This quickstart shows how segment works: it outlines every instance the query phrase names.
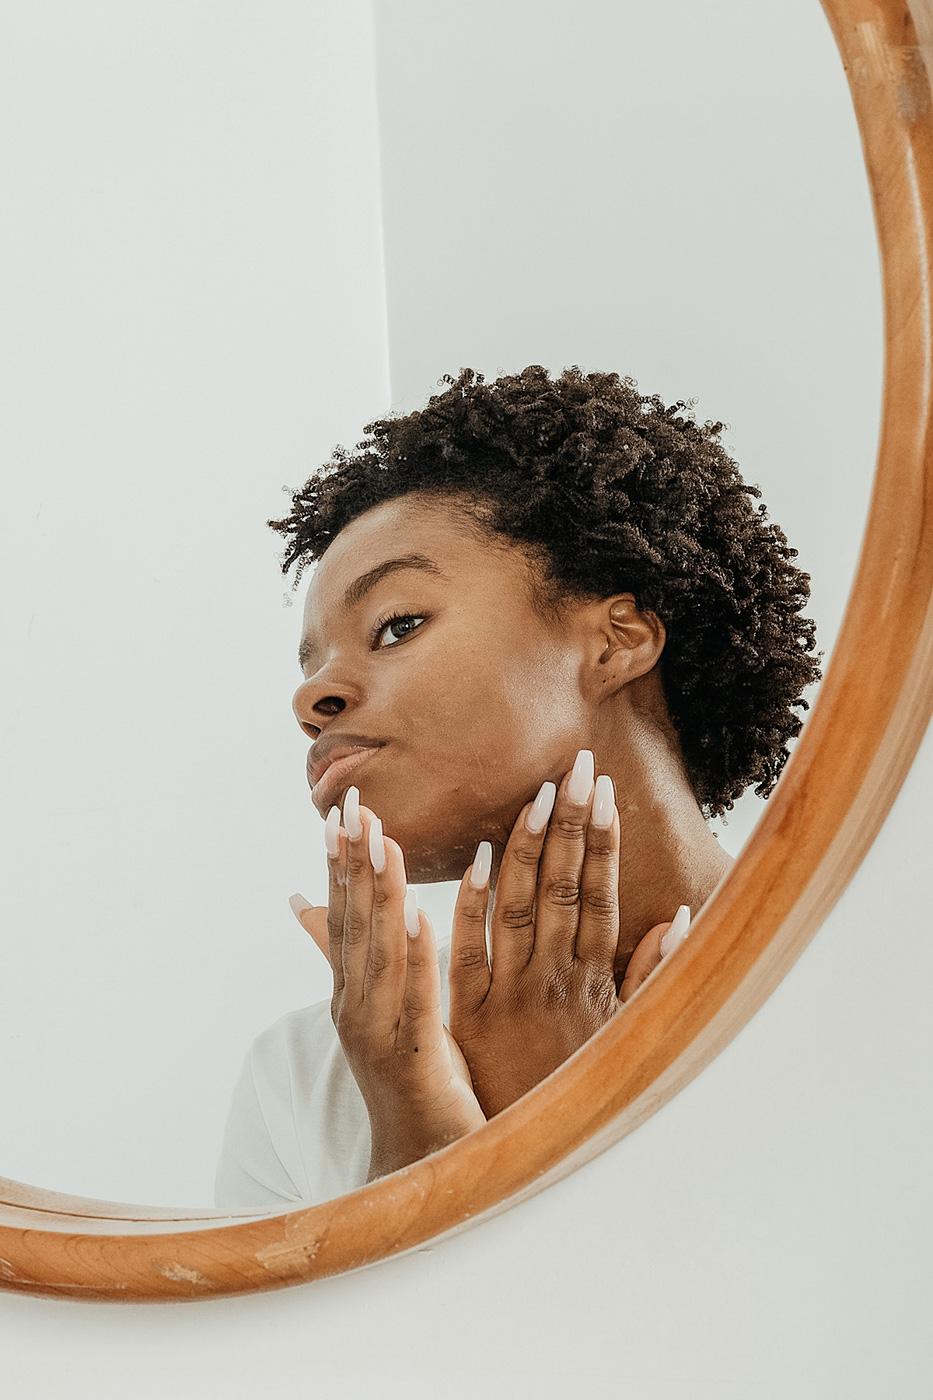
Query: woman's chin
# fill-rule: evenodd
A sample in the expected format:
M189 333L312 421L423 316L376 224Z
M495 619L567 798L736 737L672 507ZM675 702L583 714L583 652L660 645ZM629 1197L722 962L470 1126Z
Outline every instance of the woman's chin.
M404 855L408 881L412 884L424 884L460 880L474 856L476 843L453 839L446 841L429 838L422 832L405 831L404 827L394 828L385 822L386 833L399 843Z
M384 832L400 846L403 852L409 882L414 884L459 881L473 860L480 840L491 840L495 848L501 849L508 838L514 818L508 819L493 811L479 809L477 804L471 809L455 811L457 825L450 823L451 807L457 807L458 797L445 792L442 799L435 802L431 793L424 793L415 811L409 803L399 802L397 793L365 792L361 783L361 802L382 819ZM516 814L522 809L520 801L516 806Z
M406 867L409 884L426 884L451 881L459 881L472 860L473 851L468 854L463 850L417 849L406 851Z

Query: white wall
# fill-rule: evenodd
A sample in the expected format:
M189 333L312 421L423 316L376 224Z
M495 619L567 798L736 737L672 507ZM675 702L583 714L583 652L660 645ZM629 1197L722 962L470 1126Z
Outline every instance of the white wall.
M14 933L44 950L25 1006L4 986L5 1066L23 1044L42 1072L41 1127L72 1134L50 1180L29 1170L14 1118L1 1169L55 1186L105 1193L111 1158L75 1136L82 1117L108 1142L134 1104L133 1084L72 1102L81 1084L43 1051L57 1006L84 1053L97 1036L103 1068L133 1038L176 1054L162 1090L154 1078L134 1131L168 1122L174 1096L204 1106L217 1067L285 997L311 999L316 969L277 901L300 884L309 830L296 745L269 736L292 682L295 615L284 611L261 521L285 500L276 493L389 398L382 360L357 357L379 332L377 226L365 185L374 160L358 31L361 8L238 5L139 8L138 31L99 7L101 39L35 37L32 9L9 7L28 51L14 64L37 143L16 176L35 202L66 189L58 223L72 227L12 290L41 332L10 352L32 375L17 419L30 492L63 460L110 463L92 501L77 479L65 501L93 546L62 555L57 619L49 616L35 535L18 557L27 580L10 615L14 640L36 599L44 651L55 641L68 720L39 686L40 649L18 652L19 723L36 712L54 737L28 760L44 785L34 799L23 782L13 810L29 815ZM241 1397L277 1394L408 1397L567 1397L602 1392L655 1400L921 1400L929 1389L931 924L926 893L933 755L931 736L868 860L808 951L751 1024L699 1079L636 1134L545 1194L457 1239L359 1275L278 1294L174 1308L92 1306L0 1295L4 1379L11 1393L40 1397ZM394 401L415 403L444 369L578 361L634 371L645 390L700 395L699 413L729 417L738 458L758 478L823 592L815 613L832 636L850 570L874 444L879 360L874 252L845 87L816 3L707 5L497 5L420 5L377 6ZM488 101L488 125L508 131L503 92L523 51L528 70L519 96L530 113L542 70L570 96L542 138L558 152L565 122L597 120L626 148L625 178L601 196L575 282L534 311L547 260L572 255L593 162L568 175L574 195L556 232L501 256L506 276L483 291L505 228L493 219L479 243L470 208L498 210L512 185L493 160L486 206L461 124ZM88 229L86 155L123 150L99 198L138 209L136 266L116 354L119 296L111 287L95 368L56 348L61 324L88 326L127 240L95 252L102 215ZM177 461L199 467L183 481L196 519L176 524L177 476L157 489L150 513L180 541L163 574L138 568L117 530L93 536L94 501L119 502ZM253 153L238 185L235 156L204 162L205 127L218 144L258 70L262 140L244 114L231 142ZM653 179L642 148L659 138L666 168L650 202L666 214L644 237L626 202L632 178ZM99 290L79 306L44 291L50 272L77 244ZM235 461L238 498L222 505L230 570L199 519ZM71 1011L65 993L96 958L109 1003ZM122 947L146 954L145 996L123 1013ZM592 274L614 245L607 218L632 240L604 302ZM175 263L142 236L167 217L182 253L183 293L171 301ZM448 151L435 188L416 187L423 154L434 142ZM160 696L159 723L124 732L137 697ZM349 166L311 136L338 129L357 143ZM232 233L270 202L275 212L244 251ZM170 998L180 957L196 1006L180 1015ZM222 726L211 728L219 701L198 697L214 671L226 681ZM583 82L569 39L584 34L596 76ZM230 286L252 286L249 318L227 310ZM432 79L418 34L442 47L441 82ZM638 25L639 45L609 44L604 27ZM701 199L708 171L723 186L724 214ZM91 688L117 634L126 659ZM142 205L142 175L123 200L129 170L162 174ZM329 196L339 183L358 215L335 218ZM164 621L168 592L183 595L185 626ZM181 372L169 375L163 345L188 345ZM493 71L479 104L468 77L481 62ZM505 224L541 230L516 197ZM347 308L355 338L322 341ZM222 962L232 974L219 1008L211 977ZM160 160L135 161L143 123ZM188 102L178 126L152 96ZM670 233L680 179L690 211ZM74 920L98 888L100 921ZM657 266L674 266L674 292L658 285ZM303 246L329 251L328 278ZM66 551L64 509L49 538ZM218 33L239 33L236 65ZM302 171L327 167L303 194ZM46 832L44 866L28 854ZM205 548L204 572L181 572ZM170 1023L146 1030L153 1005ZM83 654L82 686L65 685ZM206 167L215 182L195 205ZM73 584L90 557L92 583Z

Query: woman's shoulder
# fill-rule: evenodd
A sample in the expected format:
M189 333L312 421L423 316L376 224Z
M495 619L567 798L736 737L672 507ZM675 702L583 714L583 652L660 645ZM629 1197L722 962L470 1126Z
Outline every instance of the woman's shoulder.
M315 1060L338 1040L328 1001L321 1001L286 1013L256 1036L252 1044L249 1057L255 1070L257 1066L278 1064L285 1060L306 1062L310 1059Z
M364 1105L336 1035L328 1002L320 1002L285 1014L256 1037L246 1057L229 1110L217 1176L215 1198L218 1206L273 1206L280 1203L327 1199L364 1182L369 1158L368 1121Z
M254 1039L234 1092L217 1179L217 1205L273 1205L298 1200L326 1200L365 1183L369 1161L370 1137L368 1114L333 1024L330 1001L321 1001L284 1014ZM449 948L438 949L444 1017L447 1021L447 975Z

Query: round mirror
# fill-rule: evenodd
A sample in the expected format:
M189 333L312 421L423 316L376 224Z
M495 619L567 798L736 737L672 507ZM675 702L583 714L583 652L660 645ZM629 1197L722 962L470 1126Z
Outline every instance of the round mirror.
M7 267L10 501L3 549L11 703L4 728L7 813L4 1172L44 1189L9 1188L3 1253L12 1287L83 1288L98 1296L193 1296L286 1283L386 1256L514 1200L628 1130L702 1065L753 1010L816 925L884 813L870 784L891 799L922 718L912 658L920 614L905 619L898 687L852 698L844 683L862 624L855 599L820 705L761 827L679 958L625 1014L534 1092L454 1148L341 1201L272 1220L176 1232L183 1211L83 1207L50 1194L176 1203L204 1216L232 1083L252 1037L286 1011L329 996L330 973L287 909L288 893L325 889L319 819L307 803L303 739L288 715L300 621L263 524L293 484L390 405L407 412L464 363L492 375L533 362L621 370L666 399L695 398L697 416L728 421L727 442L811 573L820 647L832 654L867 510L880 398L882 338L870 207L854 119L830 32L815 5L776 17L767 6L668 7L663 20L597 4L566 17L519 4L480 11L449 63L453 21L425 5L356 7L246 11L219 37L208 9L67 12L50 5L10 18ZM904 189L929 199L929 94L920 46L898 30L893 5L827 5L849 68L870 166L901 172L902 188L875 188L888 280L889 354L888 491L900 505L919 489L925 422L921 322L890 313L916 301L921 254ZM875 508L863 569L878 568L898 524ZM719 838L737 853L759 814L755 800L740 805ZM62 1261L76 1213L95 1244L68 1276ZM49 1229L24 1255L21 1232L39 1210ZM423 895L441 928L450 889ZM902 607L911 579L894 579L889 606ZM752 890L773 892L766 917Z

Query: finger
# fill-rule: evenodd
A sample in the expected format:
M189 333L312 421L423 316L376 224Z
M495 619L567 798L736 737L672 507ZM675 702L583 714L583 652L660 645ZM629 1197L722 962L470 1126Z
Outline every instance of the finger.
M399 1022L407 975L407 935L404 920L404 909L407 887L403 854L398 844L383 835L380 819L373 817L368 826L368 845L373 874L372 920L368 959L363 986L363 1001L368 1007L367 1020L372 1027L381 1031L394 1031Z
M581 750L570 773L566 775L559 788L540 861L535 916L534 953L552 962L568 962L572 961L579 924L581 883L594 782L594 757L590 750Z
M611 972L619 941L619 824L612 781L607 775L600 775L595 785L580 883L580 908L575 950L576 957Z
M619 991L619 1001L623 1003L627 1002L661 962L660 943L662 937L670 927L670 922L655 925L642 939L636 947L626 968L624 978Z
M326 906L312 906L301 894L297 893L289 897L289 904L296 917L330 963L328 921L328 910Z
M486 922L489 894L492 848L488 841L481 841L474 860L462 878L453 915L449 974L451 1023L455 1024L483 1002L491 982L486 940Z
M666 957L674 951L688 936L691 923L691 911L688 905L680 905L671 924L666 933L662 936L660 944L660 953L662 957Z
M657 924L645 935L636 947L626 968L625 975L619 991L619 1000L624 1003L633 995L671 952L683 942L689 932L690 924L690 908L684 904L678 908L674 920Z
M416 906L413 890L409 890L406 914L407 936L407 956L406 983L399 1026L400 1043L412 1051L425 1054L442 1050L446 1042L442 1017L440 975L433 927L427 914ZM411 932L417 923L418 933Z
M493 977L525 967L532 956L535 942L535 902L541 853L546 839L545 832L557 794L554 782L545 781L535 799L522 810L509 837L499 870L490 923L490 946Z
M327 922L328 932L328 955L334 975L334 995L342 992L344 984L343 957L342 947L347 887L346 871L348 836L340 824L340 809L332 806L325 823L325 846L327 851L329 880Z
M348 1006L357 1007L362 1003L371 936L373 897L373 871L368 848L368 830L373 814L359 806L357 788L350 787L344 801L344 824L347 834L345 903L341 947L345 999Z

